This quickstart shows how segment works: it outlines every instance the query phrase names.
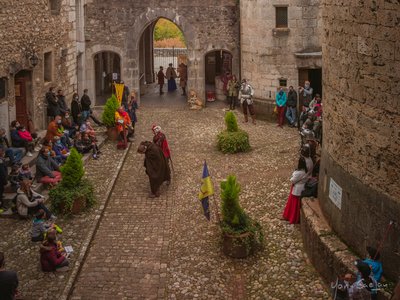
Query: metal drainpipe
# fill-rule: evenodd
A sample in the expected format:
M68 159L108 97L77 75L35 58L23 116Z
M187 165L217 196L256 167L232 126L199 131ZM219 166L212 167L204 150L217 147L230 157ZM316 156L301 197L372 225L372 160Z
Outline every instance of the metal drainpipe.
M242 79L241 77L242 73L241 72L242 70L241 65L241 54L242 50L241 39L241 13L240 0L237 0L238 6L239 24L239 81L240 83Z

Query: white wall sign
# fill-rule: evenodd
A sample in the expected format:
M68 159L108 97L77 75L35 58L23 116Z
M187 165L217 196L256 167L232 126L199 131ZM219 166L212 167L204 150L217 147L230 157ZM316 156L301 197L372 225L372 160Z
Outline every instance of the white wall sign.
M342 197L342 188L331 178L330 177L329 195L329 197L334 204L340 209L341 209Z
M112 80L117 80L118 78L118 73L112 73Z

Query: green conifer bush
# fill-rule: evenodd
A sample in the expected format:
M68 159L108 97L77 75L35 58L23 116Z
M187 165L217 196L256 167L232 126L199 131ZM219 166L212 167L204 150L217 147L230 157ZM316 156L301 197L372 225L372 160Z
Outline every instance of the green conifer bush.
M115 113L119 107L120 105L115 95L114 94L109 98L107 99L102 116L102 120L103 124L109 128L115 126Z
M250 150L249 136L248 133L238 128L237 119L233 112L230 111L225 114L225 122L227 129L221 132L217 136L217 144L218 150L224 153L231 153L246 152Z

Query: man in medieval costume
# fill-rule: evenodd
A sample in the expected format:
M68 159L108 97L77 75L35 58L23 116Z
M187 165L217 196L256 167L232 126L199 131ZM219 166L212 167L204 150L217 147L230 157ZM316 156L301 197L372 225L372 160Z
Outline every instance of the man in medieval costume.
M158 85L161 86L159 88L160 95L164 94L163 89L163 87L165 82L164 78L165 80L165 75L163 71L163 67L161 66L160 65L160 69L158 73L157 74Z
M187 95L186 92L187 80L188 76L187 71L187 65L186 65L183 63L182 62L179 66L179 70L180 86L182 89L182 96L186 96Z
M177 88L175 79L177 78L177 73L176 75L175 67L174 69L171 62L168 67L166 73L166 77L168 81L168 92L174 92Z
M254 90L251 85L250 85L246 79L243 79L239 93L239 98L242 105L245 121L246 122L248 122L248 110L250 113L250 115L254 124L256 124L255 117L255 113L253 104L253 100L252 98L254 94Z
M162 150L164 155L168 162L169 159L170 161L171 156L169 146L165 135L162 131L161 133L161 127L158 125L153 125L152 127L153 135L154 133L153 139L153 143L154 143L159 146Z
M145 169L148 176L149 177L151 192L149 196L151 198L160 197L160 186L166 181L167 183L170 182L170 171L168 163L163 153L161 148L157 145L149 141L145 141L140 143L137 152L145 155L144 164Z

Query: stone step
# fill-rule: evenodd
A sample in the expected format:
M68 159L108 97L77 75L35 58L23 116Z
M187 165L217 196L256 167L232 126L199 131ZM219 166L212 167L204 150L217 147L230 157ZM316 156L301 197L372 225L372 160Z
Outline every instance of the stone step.
M44 184L36 182L36 180L35 179L33 183L35 186L34 190L36 191L36 192L45 196L46 201L44 202L47 202L48 198L48 190ZM107 140L107 136L105 132L98 132L97 135L98 145L100 149L106 141ZM12 200L16 195L16 193L10 192L5 192L3 195L3 201L6 203L12 201ZM36 174L36 168L35 164L37 155L33 156L35 157L30 157L30 161L33 161L33 165L31 167L32 174ZM89 159L91 159L92 154L88 153L83 155L82 159L85 164ZM7 187L6 185L6 191L10 186L9 184ZM2 213L1 215L0 213L0 217L3 217ZM4 215L5 218L8 215Z

